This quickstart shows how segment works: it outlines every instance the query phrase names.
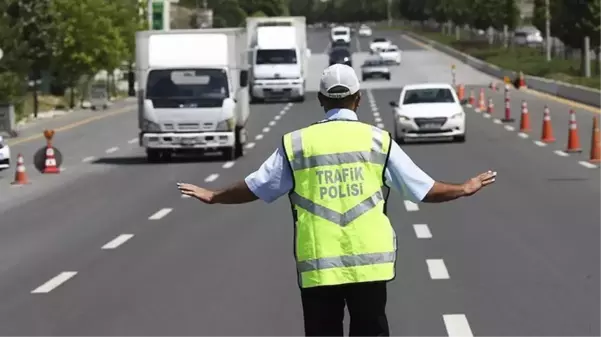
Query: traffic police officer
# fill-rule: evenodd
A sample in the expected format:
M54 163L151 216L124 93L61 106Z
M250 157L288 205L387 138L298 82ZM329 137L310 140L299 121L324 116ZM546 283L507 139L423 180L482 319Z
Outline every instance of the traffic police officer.
M385 213L385 209L388 187L408 193L407 197L416 201L443 202L474 194L483 187L495 182L496 172L489 171L479 175L463 184L449 184L435 181L414 164L386 131L358 121L356 113L361 98L359 82L354 70L347 65L335 64L324 70L320 82L319 102L326 112L326 119L283 136L282 145L253 173L244 180L220 191L212 191L190 184L178 184L181 193L195 197L206 203L234 204L250 202L259 199L270 202L288 193L292 207L295 226L295 256L304 317L305 335L310 336L343 336L343 321L345 304L350 314L350 336L389 336L389 330L385 311L386 301L386 283L395 277L396 242L395 233Z

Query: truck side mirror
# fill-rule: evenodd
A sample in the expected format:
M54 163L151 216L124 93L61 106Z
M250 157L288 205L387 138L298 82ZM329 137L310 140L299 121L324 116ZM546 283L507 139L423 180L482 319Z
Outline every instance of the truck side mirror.
M397 102L393 101L390 101L389 103L391 107L398 107L398 106Z
M239 81L240 87L247 87L248 85L248 70L241 70L240 73Z

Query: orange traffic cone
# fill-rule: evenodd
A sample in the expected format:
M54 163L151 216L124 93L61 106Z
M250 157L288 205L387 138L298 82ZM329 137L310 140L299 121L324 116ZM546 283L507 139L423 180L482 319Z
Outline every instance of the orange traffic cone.
M463 84L460 84L458 87L458 98L460 101L464 99L465 95L465 89Z
M17 164L15 174L15 178L13 182L11 183L14 185L24 185L29 184L28 175L27 177L26 169L24 164L24 160L22 154L19 153L17 157Z
M545 143L550 143L555 142L555 138L553 134L553 130L551 121L550 112L548 106L545 105L544 110L544 115L542 128L542 132L541 141Z
M491 82L489 86L489 88L493 91L497 91L497 86L496 82Z
M53 174L60 173L60 171L57 165L56 158L55 159L54 149L50 146L48 146L46 150L45 169L44 167L43 173L46 174Z
M472 107L475 105L475 100L474 91L473 88L470 92L470 95L468 103L469 106Z
M591 146L590 157L589 162L594 163L601 163L601 137L600 133L598 117L593 117L593 129L591 142Z
M494 106L492 98L489 98L488 101L488 105L486 111L487 114L491 115L494 111Z
M569 127L568 142L566 152L580 152L582 151L579 138L577 125L575 111L572 109L570 109L570 116Z
M526 86L525 80L523 72L520 71L519 74L518 85L518 89L521 88L525 88Z
M479 110L481 111L485 111L486 108L485 103L484 89L482 88L480 89L479 102Z
M520 122L520 132L527 132L531 131L530 120L529 112L528 111L527 103L524 99L522 102L522 106Z

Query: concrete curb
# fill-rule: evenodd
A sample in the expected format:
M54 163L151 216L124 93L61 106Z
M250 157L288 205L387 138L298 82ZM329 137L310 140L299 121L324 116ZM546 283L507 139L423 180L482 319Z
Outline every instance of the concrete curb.
M601 107L601 91L577 85L528 75L525 75L526 85L531 89L563 98L596 107ZM403 34L430 46L437 50L449 55L470 66L482 72L502 80L505 75L513 79L517 77L517 73L511 70L503 69L459 51L441 43L426 38L412 32L404 31Z

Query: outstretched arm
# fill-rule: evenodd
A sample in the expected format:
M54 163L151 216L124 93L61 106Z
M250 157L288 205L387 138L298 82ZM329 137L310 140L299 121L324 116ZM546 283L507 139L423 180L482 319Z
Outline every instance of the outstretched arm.
M472 195L483 187L493 183L496 178L496 172L488 171L473 178L462 184L451 184L440 182L435 182L431 189L426 195L422 201L430 203L437 203L449 201L463 197Z
M188 195L196 198L203 202L210 204L239 204L251 202L257 200L258 198L248 187L245 181L243 180L231 185L224 189L216 191L212 191L207 189L190 184L182 183L178 183L178 187L182 194Z

